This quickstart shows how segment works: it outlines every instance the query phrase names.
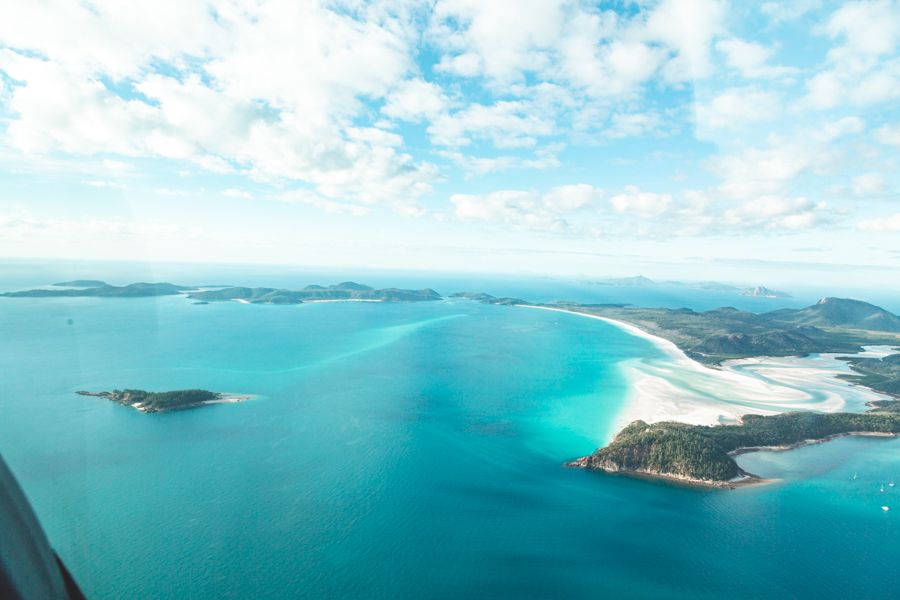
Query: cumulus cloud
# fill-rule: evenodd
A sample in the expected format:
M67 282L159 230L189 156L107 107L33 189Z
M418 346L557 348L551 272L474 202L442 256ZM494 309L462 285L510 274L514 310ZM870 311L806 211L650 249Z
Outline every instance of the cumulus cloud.
M480 195L468 194L453 194L450 199L454 209L454 216L461 221L480 221L508 226L514 229L548 232L569 233L574 231L573 225L567 220L567 215L598 204L604 197L603 191L588 185L570 185L554 188L543 194L533 191L511 190L503 190Z
M390 93L381 112L390 117L410 121L418 121L435 118L449 107L449 101L440 86L420 79L411 79L401 83L399 87Z
M738 70L744 77L749 79L760 78L766 79L782 77L794 74L798 72L797 68L783 66L771 65L769 63L773 53L772 49L759 43L751 42L737 38L731 38L719 41L716 45L716 49L725 54L727 64L732 68Z
M754 88L732 88L724 91L712 98L707 102L696 102L695 107L695 116L698 127L703 131L721 129L736 129L750 124L778 119L781 112L781 104L779 98L775 93L764 91Z
M534 146L537 142L537 137L551 134L554 130L554 122L532 111L533 106L527 103L518 101L501 101L491 105L473 104L464 110L451 114L445 114L435 119L427 129L435 144L447 146L464 146L470 144L473 139L490 139L495 146L502 148L517 148Z
M435 168L395 149L403 141L398 135L375 128L347 125L365 110L365 100L384 98L394 90L402 90L413 66L411 48L413 34L400 10L360 8L365 14L333 10L314 4L278 0L245 6L227 5L215 8L201 3L131 3L99 2L91 5L62 3L51 16L47 8L28 2L6 2L0 10L0 39L8 47L0 52L0 69L16 82L8 96L13 117L5 135L10 146L27 153L109 154L138 157L159 157L191 162L209 171L242 173L263 180L297 180L315 185L322 196L366 203L387 203L407 212L436 178ZM404 106L395 102L388 111L400 116ZM161 73L154 70L159 63L167 66Z
M689 190L677 196L628 186L617 192L607 192L586 184L555 187L543 193L531 190L504 190L483 194L458 194L451 197L455 218L461 221L477 222L514 229L584 236L663 238L757 232L794 232L830 223L829 211L824 204L801 197L766 195L739 201L717 194L715 190Z
M846 3L832 13L821 28L822 33L840 44L828 51L826 67L815 74L807 82L807 93L802 102L807 106L822 109L827 109L846 104L859 105L870 105L900 99L900 65L895 56L900 40L900 7L895 0L872 0L868 1Z

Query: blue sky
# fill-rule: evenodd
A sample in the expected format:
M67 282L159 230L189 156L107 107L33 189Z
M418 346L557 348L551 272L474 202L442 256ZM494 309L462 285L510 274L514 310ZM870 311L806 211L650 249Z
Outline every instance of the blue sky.
M839 277L896 288L900 246L900 2L889 0L855 2L682 0L605 2L519 1L347 2L3 2L0 16L0 255L9 257L110 258L514 272L590 276L636 274L776 283Z

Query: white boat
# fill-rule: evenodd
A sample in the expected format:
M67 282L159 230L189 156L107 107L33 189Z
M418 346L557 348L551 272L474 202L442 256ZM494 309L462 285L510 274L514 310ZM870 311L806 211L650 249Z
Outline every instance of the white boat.
M885 491L884 486L884 484L881 484L881 486L880 491L883 492Z
M888 511L891 509L887 506L883 506L881 507L883 511Z
M894 487L895 485L893 481L890 481L888 485L890 486L888 487Z

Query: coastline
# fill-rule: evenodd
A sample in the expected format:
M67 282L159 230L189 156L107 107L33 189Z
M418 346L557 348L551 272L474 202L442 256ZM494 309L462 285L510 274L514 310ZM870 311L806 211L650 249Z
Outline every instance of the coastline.
M636 469L623 469L591 468L586 465L587 457L583 457L563 464L567 467L589 470L599 470L606 474L623 476L651 481L656 481L685 487L709 489L735 489L741 487L752 487L777 483L781 479L769 478L763 478L753 474L747 473L738 478L726 481L707 480L666 473Z
M836 377L847 370L844 363L835 359L835 355L818 355L803 357L759 357L727 361L719 368L708 367L690 358L671 341L649 333L629 323L570 309L533 305L521 306L565 313L604 321L627 333L650 341L664 356L629 359L619 364L628 384L628 391L623 405L615 419L613 428L617 431L635 420L649 422L674 421L696 425L714 425L735 423L745 414L771 415L785 412L811 410L819 412L863 412L867 404L875 400L890 400L889 396Z

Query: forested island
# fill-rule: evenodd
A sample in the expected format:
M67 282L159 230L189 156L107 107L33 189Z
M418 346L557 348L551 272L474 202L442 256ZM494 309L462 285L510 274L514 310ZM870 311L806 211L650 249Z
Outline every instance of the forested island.
M412 302L441 300L440 294L430 288L415 290L394 288L376 289L369 286L353 282L345 282L329 286L311 285L299 290L292 290L263 287L227 287L222 289L197 291L189 294L189 298L202 302L223 301L237 301L255 304L299 304L305 302L347 300L389 302Z
M77 280L53 284L52 290L45 288L1 293L0 296L9 297L25 297L38 298L61 297L108 297L125 298L176 295L184 293L195 288L177 285L167 282L153 283L141 282L120 286L112 285L102 281L94 280Z
M229 403L238 402L249 399L249 396L232 395L200 389L191 389L162 392L152 392L136 389L125 389L99 392L79 391L75 393L84 396L101 397L125 406L128 406L145 413L154 413L188 409L218 403Z
M734 460L735 455L754 450L785 450L806 444L821 442L845 435L900 435L900 401L882 401L873 404L873 409L865 413L828 413L794 412L768 416L745 415L737 425L700 426L674 422L646 423L640 420L631 423L620 432L609 445L572 462L568 466L639 476L659 478L706 486L724 487L763 481L759 477L743 471Z

